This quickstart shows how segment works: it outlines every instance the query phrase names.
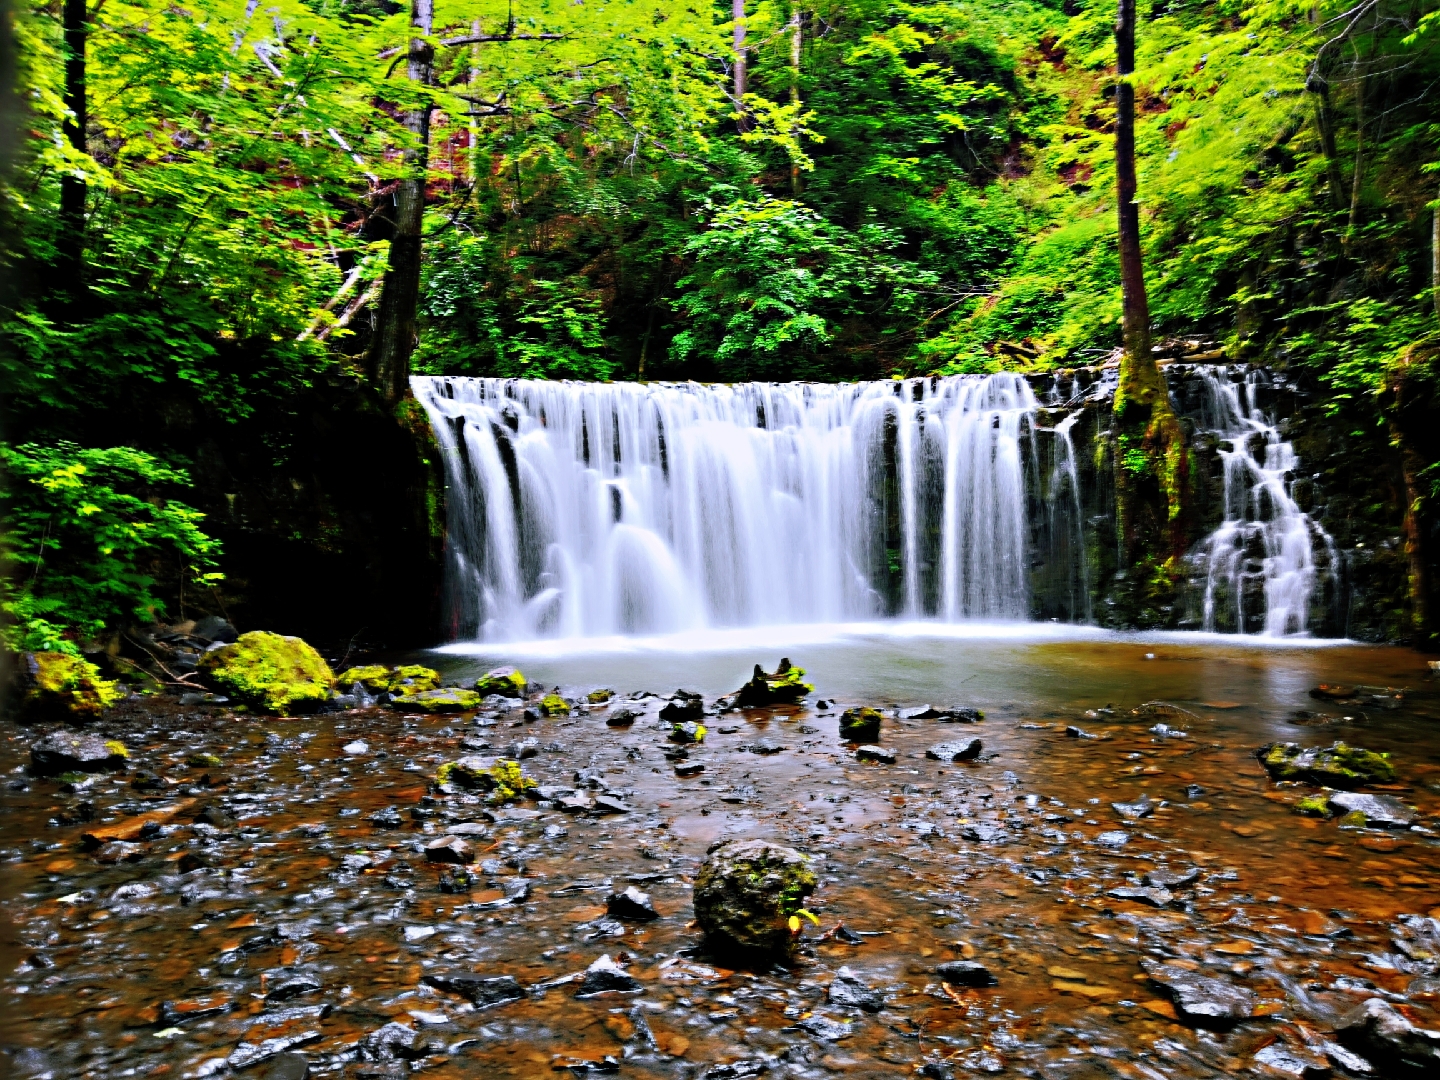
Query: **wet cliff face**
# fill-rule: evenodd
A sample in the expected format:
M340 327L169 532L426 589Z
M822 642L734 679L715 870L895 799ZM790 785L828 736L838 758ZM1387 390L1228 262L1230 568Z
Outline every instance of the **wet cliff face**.
M1042 620L1094 621L1100 626L1266 632L1268 615L1288 594L1265 577L1266 562L1282 556L1283 530L1239 527L1217 547L1235 573L1215 575L1216 535L1236 515L1273 520L1278 513L1291 514L1290 542L1308 537L1309 563L1296 556L1297 572L1309 575L1302 612L1292 611L1288 626L1318 637L1347 637L1367 641L1397 640L1404 636L1407 573L1400 535L1404 496L1398 461L1383 429L1360 425L1317 387L1284 372L1252 370L1242 365L1171 365L1165 370L1174 402L1193 441L1195 485L1187 531L1191 545L1180 587L1168 601L1137 608L1116 561L1113 472L1108 440L1114 374L1103 369L1080 369L1032 377L1031 384L1043 406L1036 414L1035 454L1027 469L1031 552L1029 575L1031 617ZM1255 420L1237 436L1235 420L1217 417L1216 389L1227 384ZM1289 503L1281 508L1253 471L1267 465Z

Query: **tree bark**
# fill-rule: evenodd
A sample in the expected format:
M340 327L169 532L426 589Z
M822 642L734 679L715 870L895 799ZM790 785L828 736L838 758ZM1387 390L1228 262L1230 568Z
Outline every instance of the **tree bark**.
M1389 425L1391 442L1399 454L1405 497L1402 532L1406 561L1411 626L1417 644L1427 644L1429 633L1429 575L1424 526L1426 493L1425 456L1417 448L1417 436L1433 424L1433 418L1415 387L1411 369L1414 365L1416 349L1412 347L1403 356L1391 373L1389 388L1393 396Z
M1434 305L1438 319L1440 317L1440 192L1437 192L1437 198L1432 214L1432 291Z
M753 129L753 120L744 104L744 97L747 91L747 58L745 12L745 0L732 0L733 34L734 50L735 54L733 72L733 95L737 116L737 129L742 135Z
M404 124L414 137L414 143L404 154L404 171L394 195L394 230L380 302L374 340L368 359L370 384L392 405L403 396L407 388L411 355L417 342L417 317L422 256L422 232L428 162L431 106L428 97L420 90L421 100L404 114ZM410 40L407 68L408 79L419 88L434 84L434 51L427 39L433 26L433 0L411 0L411 25L418 35Z
M1114 463L1119 571L1129 597L1128 620L1144 625L1163 621L1160 611L1174 587L1186 542L1186 511L1189 500L1189 454L1183 431L1169 401L1168 388L1151 349L1150 319L1143 269L1135 155L1135 93L1131 78L1135 67L1135 0L1119 0L1115 34L1117 65L1116 169L1123 347L1113 412Z
M1328 193L1333 208L1339 210L1344 207L1345 193L1334 129L1333 111L1331 107L1328 82L1319 71L1312 71L1305 86L1313 95L1316 127L1326 165Z
M85 0L64 0L62 19L65 51L64 100L69 114L62 128L65 138L73 149L82 154L87 153L86 133L88 124L86 59L88 24ZM60 235L58 247L62 272L72 287L77 283L83 257L85 221L86 178L68 170L61 178L59 223Z

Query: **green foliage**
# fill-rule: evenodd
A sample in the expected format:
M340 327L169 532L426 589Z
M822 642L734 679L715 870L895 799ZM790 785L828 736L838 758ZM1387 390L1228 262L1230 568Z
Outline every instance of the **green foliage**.
M0 459L9 481L0 501L12 574L2 585L11 647L27 649L74 649L69 638L92 636L108 626L134 619L155 622L169 607L156 585L162 578L198 586L212 585L221 576L213 570L220 545L199 528L203 515L166 494L190 484L188 475L146 453L129 448L88 449L63 441L53 446L0 444Z

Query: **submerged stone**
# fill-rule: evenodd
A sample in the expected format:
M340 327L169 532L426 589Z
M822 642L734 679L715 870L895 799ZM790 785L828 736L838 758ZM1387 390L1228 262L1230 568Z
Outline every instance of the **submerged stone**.
M905 720L932 720L953 723L977 723L984 719L984 712L976 708L962 707L939 709L927 705L906 715Z
M327 702L335 684L335 677L319 653L302 639L261 631L254 631L240 636L236 642L208 652L199 661L198 668L202 679L214 690L222 692L252 708L279 715L316 710Z
M1335 1026L1336 1035L1340 1042L1393 1071L1396 1076L1434 1076L1440 1073L1440 1030L1422 1028L1412 1022L1390 1003L1376 996L1368 1000L1344 1016Z
M736 840L724 842L711 849L696 878L693 897L696 919L714 946L721 949L777 958L788 954L794 943L788 920L801 909L805 898L813 892L818 882L807 857L793 849L762 840Z
M827 1001L833 1005L856 1007L868 1012L877 1012L886 1004L883 993L871 987L855 972L847 967L841 967L830 984L827 993Z
M398 694L392 698L390 705L392 709L434 714L473 711L480 706L481 697L477 692L459 688L424 689L418 692Z
M947 984L966 987L986 987L998 985L998 980L985 965L976 961L966 960L944 962L936 967L936 974Z
M525 774L517 761L500 758L468 756L441 765L436 774L436 783L443 787L451 785L464 789L475 790L489 793L489 803L498 804L517 797L521 794L536 787L536 782Z
M466 973L452 974L426 974L421 981L427 985L466 998L480 1010L525 999L527 993L513 976L483 976Z
M872 708L860 707L846 710L841 716L839 722L839 734L842 739L849 742L870 743L878 741L883 714Z
M102 712L125 698L126 692L114 681L102 679L98 667L81 658L63 653L42 651L23 654L20 667L22 693L20 712L28 718L80 719L85 720L98 718Z
M1395 778L1395 771L1386 754L1377 753L1338 742L1331 746L1303 748L1294 743L1269 743L1259 749L1256 756L1274 780L1302 780L1338 788L1350 788L1364 784L1389 782Z
M608 994L635 994L642 993L644 988L636 978L628 973L608 955L603 955L586 970L575 995L578 998L590 998Z

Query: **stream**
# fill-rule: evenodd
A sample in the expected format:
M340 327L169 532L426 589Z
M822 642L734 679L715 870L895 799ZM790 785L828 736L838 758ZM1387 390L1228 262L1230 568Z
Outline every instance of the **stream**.
M1330 1032L1340 1016L1376 995L1401 1004L1422 1027L1440 1028L1440 970L1414 953L1411 916L1440 915L1440 695L1421 654L1398 648L1182 634L1120 635L1057 625L856 626L707 631L703 636L454 646L412 657L464 682L503 662L574 698L604 686L617 697L562 718L526 720L520 708L436 717L372 708L283 720L161 700L121 705L95 727L131 748L130 770L68 785L28 775L29 747L46 729L6 724L0 748L0 881L7 916L0 979L5 1000L0 1072L14 1077L403 1076L858 1077L1187 1077L1350 1074ZM691 883L710 844L734 836L770 838L811 855L820 882L797 956L788 967L735 971L706 952L691 911ZM1254 753L1272 740L1324 746L1338 739L1392 755L1398 779L1383 789L1417 809L1412 829L1361 828L1297 814L1292 804L1314 787L1272 783ZM804 705L707 716L708 735L684 760L704 770L681 778L657 707L679 686L712 700L785 655L817 686ZM430 789L438 765L467 753L519 756L528 776L574 795L497 807ZM1186 1023L1146 969L1159 964L1223 980L1253 994L1253 1018L1221 1030ZM857 703L881 707L892 764L860 761L837 737L839 712ZM513 976L525 994L484 1008L443 988L449 975ZM578 998L579 976L604 955L633 975L639 991ZM425 857L425 845L456 830L479 851L468 883ZM631 923L606 916L606 897L631 885L649 894L659 919ZM953 987L935 974L938 964L961 959L984 963L996 986ZM931 744L974 736L984 743L977 761L943 763L924 756ZM927 705L983 709L979 724L905 717ZM1320 683L1368 688L1342 701L1311 696ZM620 706L642 713L628 728L604 722ZM848 980L875 993L848 996L833 987Z

